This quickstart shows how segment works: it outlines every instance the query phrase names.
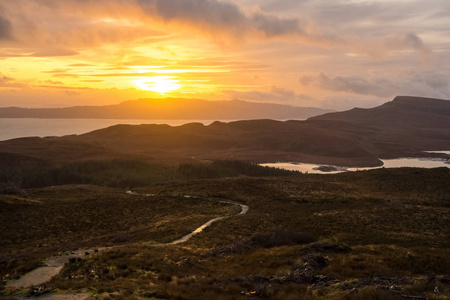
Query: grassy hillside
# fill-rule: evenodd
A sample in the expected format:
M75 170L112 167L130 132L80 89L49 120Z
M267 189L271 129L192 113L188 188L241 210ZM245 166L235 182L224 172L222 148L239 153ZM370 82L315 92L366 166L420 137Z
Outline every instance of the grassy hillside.
M66 186L25 190L31 197L0 195L2 229L2 240L8 241L2 255L2 275L5 281L23 272L37 259L46 257L49 253L83 245L109 245L120 241L122 248L70 262L60 275L45 286L51 288L89 291L95 297L105 299L115 298L126 299L245 299L248 295L272 299L403 299L407 296L415 296L419 299L448 299L450 295L449 264L450 250L450 185L450 169L444 168L427 170L403 168L399 169L383 169L333 175L302 175L283 177L247 177L197 180L152 184L134 190L158 196L150 198L125 194L119 190L89 186ZM183 245L155 248L139 245L144 240L168 240L190 229L211 216L233 213L237 207L218 205L205 199L227 199L248 205L250 209L247 214L219 221ZM176 195L194 195L200 198L184 198Z

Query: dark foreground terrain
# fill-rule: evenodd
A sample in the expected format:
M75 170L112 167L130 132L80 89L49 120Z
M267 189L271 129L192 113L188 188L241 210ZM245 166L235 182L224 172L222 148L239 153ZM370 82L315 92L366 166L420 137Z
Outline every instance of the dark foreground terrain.
M145 185L132 190L142 195L125 194L126 189L111 186L122 186L113 180L104 184L111 187L78 184L29 188L22 189L16 185L4 186L0 200L0 274L3 282L1 292L4 296L32 294L40 288L8 289L5 284L34 268L46 257L82 247L114 246L112 250L94 253L70 261L59 275L41 287L41 292L63 293L86 292L96 299L244 299L251 297L274 299L450 299L450 170L446 168L430 169L384 169L331 175L274 174L278 177L260 177L270 171L243 175L245 167L233 168L240 176L212 179L206 177L222 177L210 170L223 167L223 163L209 168L188 166L191 179L187 180L186 170L172 170L173 179ZM176 239L216 216L229 216L207 228L184 244L150 247L143 242L166 242ZM250 209L246 215L236 215L237 207L219 203L219 198L248 205ZM229 165L219 173L231 176ZM192 180L195 174L203 179Z

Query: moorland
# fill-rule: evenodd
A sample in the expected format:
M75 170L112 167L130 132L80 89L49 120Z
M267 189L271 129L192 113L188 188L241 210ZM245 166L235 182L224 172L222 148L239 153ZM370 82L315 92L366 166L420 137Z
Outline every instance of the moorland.
M82 294L95 299L244 299L248 297L277 299L450 299L450 294L450 221L450 168L422 169L408 168L375 170L323 175L306 174L259 166L257 162L298 161L356 166L379 165L379 158L411 155L449 158L447 154L431 154L424 150L450 150L450 106L445 100L399 97L393 101L372 109L326 114L302 122L259 120L225 123L217 122L207 126L195 123L177 127L164 125L116 126L77 136L17 139L0 142L0 292L3 297ZM57 275L47 282L34 286L15 287L12 283L45 262L50 256L63 256L77 249L90 249L81 255L71 258ZM185 242L174 245L169 243L191 232L206 222L222 218ZM249 211L241 215L239 206L231 204L248 205Z
M126 194L123 188L98 186L89 184L64 185L25 189L21 192L0 195L2 239L1 273L3 295L28 295L34 287L11 289L4 285L40 265L45 258L79 248L113 247L109 250L71 260L57 276L41 287L42 291L57 293L87 292L96 299L241 299L247 295L273 299L403 299L414 296L418 299L447 299L450 295L449 273L450 239L449 188L450 172L449 168L423 169L404 168L400 169L382 169L330 175L285 174L281 176L258 177L244 176L209 179L160 182L133 189L138 195ZM148 243L164 243L180 237L207 220L218 216L228 216L182 244L151 247ZM236 207L219 203L218 199L234 201L250 206L246 215L236 215Z

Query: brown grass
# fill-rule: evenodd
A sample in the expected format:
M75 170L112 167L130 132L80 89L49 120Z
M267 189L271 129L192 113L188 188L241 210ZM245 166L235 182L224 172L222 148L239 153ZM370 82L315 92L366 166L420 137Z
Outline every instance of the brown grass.
M449 265L450 208L448 203L450 171L445 169L426 170L398 169L325 176L306 175L284 178L246 178L207 180L160 184L142 188L140 192L160 194L151 207L165 211L179 201L183 217L193 212L192 205L213 214L231 207L214 205L207 201L172 198L163 193L196 195L203 197L224 198L249 205L250 209L246 215L235 216L216 223L183 245L158 248L135 245L89 257L81 262L72 262L48 286L63 289L83 288L91 290L99 299L108 297L174 299L246 299L241 293L254 293L269 299L400 299L401 295L429 295L429 299L448 299L450 295ZM130 198L115 190L95 188L97 192L86 203L94 201L97 197L106 203L125 202L124 210L150 199ZM174 236L177 229L186 225L176 209L167 216L170 222L161 223L161 232ZM82 192L58 190L59 204L70 203ZM316 237L318 241L305 244L291 243L299 233ZM138 241L158 236L155 232L137 235L131 225L129 230L120 233L139 237ZM52 193L50 189L29 191L39 200ZM271 243L272 233L288 232L279 243ZM138 220L139 212L133 210L128 214L120 214L120 218ZM310 264L310 256L324 257L324 264ZM247 244L252 236L262 238L269 243ZM45 204L20 204L36 207L45 207ZM110 241L99 238L95 241ZM440 294L434 292L437 286Z

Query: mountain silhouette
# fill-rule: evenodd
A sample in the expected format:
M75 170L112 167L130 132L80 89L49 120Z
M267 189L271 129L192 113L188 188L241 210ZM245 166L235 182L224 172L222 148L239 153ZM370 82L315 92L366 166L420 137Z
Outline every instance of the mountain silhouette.
M118 158L134 158L160 162L173 163L192 160L243 160L255 162L274 162L281 161L304 162L350 166L374 166L382 164L379 158L430 156L425 150L450 150L450 101L415 97L397 97L392 101L371 109L354 109L343 112L331 113L311 118L305 121L277 121L268 119L228 122L215 122L207 126L200 123L192 123L174 127L167 125L118 125L83 134L56 138L24 138L0 142L0 154L9 155L18 154L35 159L61 161Z

